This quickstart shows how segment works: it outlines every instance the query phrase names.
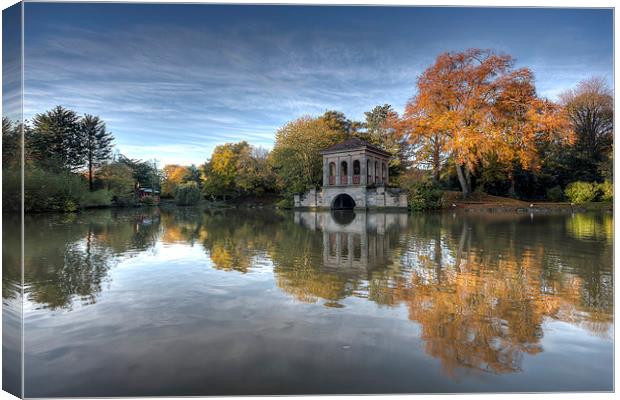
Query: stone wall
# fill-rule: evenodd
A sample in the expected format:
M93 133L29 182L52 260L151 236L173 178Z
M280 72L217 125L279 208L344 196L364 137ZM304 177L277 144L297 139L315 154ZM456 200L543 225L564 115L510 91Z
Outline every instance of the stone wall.
M355 202L355 208L407 208L407 193L403 189L379 187L370 189L363 186L344 186L342 187L325 187L321 190L313 189L305 193L299 195L295 195L294 204L295 208L321 208L330 209L335 198L341 194L348 194Z

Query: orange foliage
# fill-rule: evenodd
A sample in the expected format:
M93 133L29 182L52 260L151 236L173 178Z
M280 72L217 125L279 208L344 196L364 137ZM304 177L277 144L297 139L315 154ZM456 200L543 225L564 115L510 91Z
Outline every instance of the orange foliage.
M524 168L536 168L538 159L535 144L540 140L571 140L572 136L566 114L561 107L536 95L533 73L527 68L513 69L514 59L508 55L495 53L489 50L471 49L458 53L444 53L417 79L418 94L408 102L399 128L407 131L413 144L425 154L433 150L453 156L457 164L472 170L486 155L495 154L500 161L508 164L518 160Z
M162 196L174 196L175 191L178 186L183 182L183 180L189 171L188 167L174 164L170 164L163 167L164 179L162 187Z

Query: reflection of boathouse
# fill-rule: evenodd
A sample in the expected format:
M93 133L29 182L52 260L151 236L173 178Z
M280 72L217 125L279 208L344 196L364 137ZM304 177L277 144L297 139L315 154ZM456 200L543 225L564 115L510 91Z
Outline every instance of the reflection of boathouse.
M398 188L388 188L389 178L389 162L390 154L358 138L352 138L328 148L322 151L323 161L323 186L321 190L313 189L303 194L295 195L295 208L321 208L342 209L365 208L407 208L406 192Z
M309 229L316 231L322 231L323 239L323 264L327 267L339 267L346 266L354 268L369 269L378 266L384 267L388 264L396 243L391 243L398 240L398 230L406 228L408 215L404 213L357 213L350 211L320 212L295 212L295 222Z

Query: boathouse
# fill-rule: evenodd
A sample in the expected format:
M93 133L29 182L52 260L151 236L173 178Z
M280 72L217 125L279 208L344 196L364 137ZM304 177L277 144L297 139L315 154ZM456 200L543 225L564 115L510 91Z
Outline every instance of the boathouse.
M313 189L305 193L295 195L294 206L299 209L360 209L383 208L407 208L407 192L399 188L388 187L389 181L389 162L391 154L358 138L352 138L325 149L321 153L323 160L323 184L321 189Z

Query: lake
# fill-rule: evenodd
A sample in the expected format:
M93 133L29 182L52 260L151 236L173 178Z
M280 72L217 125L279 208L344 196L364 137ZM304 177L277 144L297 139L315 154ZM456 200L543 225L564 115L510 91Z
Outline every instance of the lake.
M526 391L609 391L613 389L613 218L611 213L575 214L451 213L421 214L357 212L279 212L263 209L207 211L192 208L150 209L98 210L66 215L27 215L25 219L24 360L26 397L261 394L483 392ZM19 223L5 215L3 293L5 336L19 331L10 308L19 303Z

